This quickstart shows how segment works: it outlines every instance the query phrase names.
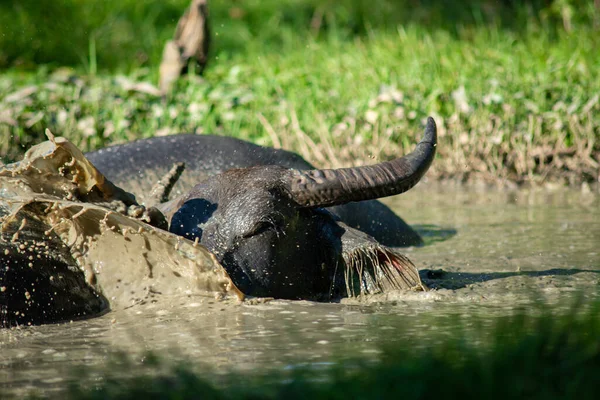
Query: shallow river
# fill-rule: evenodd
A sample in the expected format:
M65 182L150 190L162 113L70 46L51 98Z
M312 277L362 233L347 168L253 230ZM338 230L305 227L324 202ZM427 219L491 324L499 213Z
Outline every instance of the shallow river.
M426 237L427 246L404 250L422 272L423 279L434 291L415 293L390 293L363 301L345 300L337 304L326 304L303 301L275 301L259 304L230 304L207 298L182 298L132 308L85 321L0 331L0 394L17 396L35 388L42 393L58 394L73 376L73 371L83 365L101 368L109 363L115 351L127 353L136 363L143 363L145 353L152 352L170 361L188 360L217 373L232 371L266 371L270 369L292 369L297 365L321 367L348 358L376 359L382 345L393 343L409 346L423 346L426 338L443 339L444 335L453 335L452 325L468 330L473 321L491 321L496 315L505 315L521 309L535 310L537 304L548 304L555 310L568 309L577 296L592 300L598 296L600 281L600 196L570 191L483 191L428 186L422 183L415 190L386 202ZM99 380L102 373L96 372L95 381Z

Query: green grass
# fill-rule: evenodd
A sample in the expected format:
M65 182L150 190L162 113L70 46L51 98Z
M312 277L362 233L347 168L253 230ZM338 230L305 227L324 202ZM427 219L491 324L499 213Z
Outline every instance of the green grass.
M408 338L391 347L383 348L379 361L346 361L329 367L305 368L248 375L233 373L222 374L217 377L213 373L194 370L193 363L169 368L158 358L149 358L145 367L134 365L125 358L118 359L115 365L105 371L103 380L90 387L84 371L75 376L66 398L79 399L122 399L145 398L188 399L347 399L457 399L474 398L497 399L595 399L600 386L597 378L600 371L600 309L596 306L582 308L580 303L571 313L559 315L548 312L535 316L521 311L513 316L496 319L492 326L471 321L477 327L469 333L457 333L452 338L426 345L410 346ZM403 332L395 332L400 338Z
M600 12L592 2L570 0L512 2L471 0L466 2L358 0L334 1L299 0L227 1L210 3L213 39L210 61L202 81L194 77L181 80L172 94L165 99L127 89L116 77L123 74L132 80L156 82L161 51L187 1L156 2L63 0L42 2L45 7L13 1L0 5L0 47L4 50L0 64L8 67L0 78L0 155L8 161L15 160L27 147L42 140L45 127L67 137L86 150L140 137L186 131L225 134L295 150L319 166L338 166L389 158L409 149L419 137L422 120L432 114L440 126L439 154L430 176L466 180L473 178L491 181L580 183L598 181L600 156L600 32L598 25ZM35 92L9 103L5 97L30 85ZM74 66L73 76L52 74L59 66Z

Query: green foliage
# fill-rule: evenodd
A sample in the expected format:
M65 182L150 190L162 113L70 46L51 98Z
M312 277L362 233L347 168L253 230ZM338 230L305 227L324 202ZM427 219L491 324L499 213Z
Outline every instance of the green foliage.
M0 66L18 65L27 68L39 64L89 66L89 55L90 42L95 42L99 64L104 68L118 69L128 65L135 66L144 64L150 56L159 59L161 50L157 45L169 36L165 30L166 26L170 26L170 32L186 5L187 1L165 1L157 2L85 0L8 0L0 3L0 24L2 31L0 37L0 46L3 50L0 56Z
M389 158L412 147L419 134L422 119L433 114L440 128L439 157L429 176L467 180L473 175L488 180L525 182L551 180L575 183L597 181L600 158L600 51L600 37L596 24L599 12L591 1L567 0L492 1L380 0L261 0L210 2L213 46L203 79L192 76L182 78L171 95L164 98L131 89L118 74L126 74L131 84L140 81L156 82L163 42L173 34L175 23L189 2L184 0L155 2L92 0L43 1L44 8L12 0L0 3L0 47L4 65L21 65L0 75L0 155L6 162L18 159L27 147L43 140L45 128L69 138L86 151L115 142L163 134L191 131L231 135L267 145L279 145L297 151L319 166L338 166ZM67 74L55 67L72 64L77 67ZM554 156L557 151L571 159Z
M569 31L597 23L599 12L589 0L539 0L517 1L468 0L459 2L435 0L351 0L332 1L312 0L251 0L245 1L227 0L210 3L212 26L216 36L214 53L227 57L244 51L248 47L266 49L273 52L286 51L290 43L306 41L310 38L344 40L383 31L394 31L400 26L418 25L458 34L472 26L495 26L521 33L534 29L556 30L561 31L563 27ZM159 61L164 41L172 35L177 20L189 2L188 0L167 0L156 2L125 0L6 0L0 3L0 67L15 66L30 68L37 64L85 66L90 69L90 59L96 58L101 70L130 70L147 65L156 65ZM94 46L96 54L89 54Z

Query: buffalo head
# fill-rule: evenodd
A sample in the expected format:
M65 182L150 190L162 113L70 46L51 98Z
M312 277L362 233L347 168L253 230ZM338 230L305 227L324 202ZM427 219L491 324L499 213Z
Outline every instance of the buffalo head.
M277 166L262 166L230 170L212 177L198 185L184 197L175 201L169 229L173 233L198 241L214 253L240 290L249 295L285 298L317 298L375 292L389 286L396 288L408 288L422 286L415 268L405 257L381 245L368 235L345 225L323 207L395 195L406 191L415 185L426 172L434 158L437 139L435 121L429 117L424 137L413 152L401 158L369 166L342 169L301 171Z

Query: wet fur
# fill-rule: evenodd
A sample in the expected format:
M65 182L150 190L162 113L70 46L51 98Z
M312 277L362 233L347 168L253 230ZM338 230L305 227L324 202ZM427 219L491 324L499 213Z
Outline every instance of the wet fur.
M285 182L289 180L290 170L279 166L259 166L250 168L229 170L198 185L176 205L170 224L170 231L193 240L197 239L214 254L241 291L254 296L270 296L279 298L329 300L337 297L376 293L390 289L424 289L420 282L416 269L408 259L379 244L374 238L342 223L337 216L325 209L301 207L290 199Z
M172 136L150 138L108 148L86 154L87 158L106 176L118 186L136 195L138 201L143 202L155 183L166 174L175 163L184 162L186 167L173 192L174 196L185 194L195 185L210 177L230 169L272 165L303 170L312 169L312 165L293 152L258 146L235 138L207 135L180 134ZM348 225L367 233L386 246L402 247L422 244L422 239L411 227L380 201L372 200L327 208Z

